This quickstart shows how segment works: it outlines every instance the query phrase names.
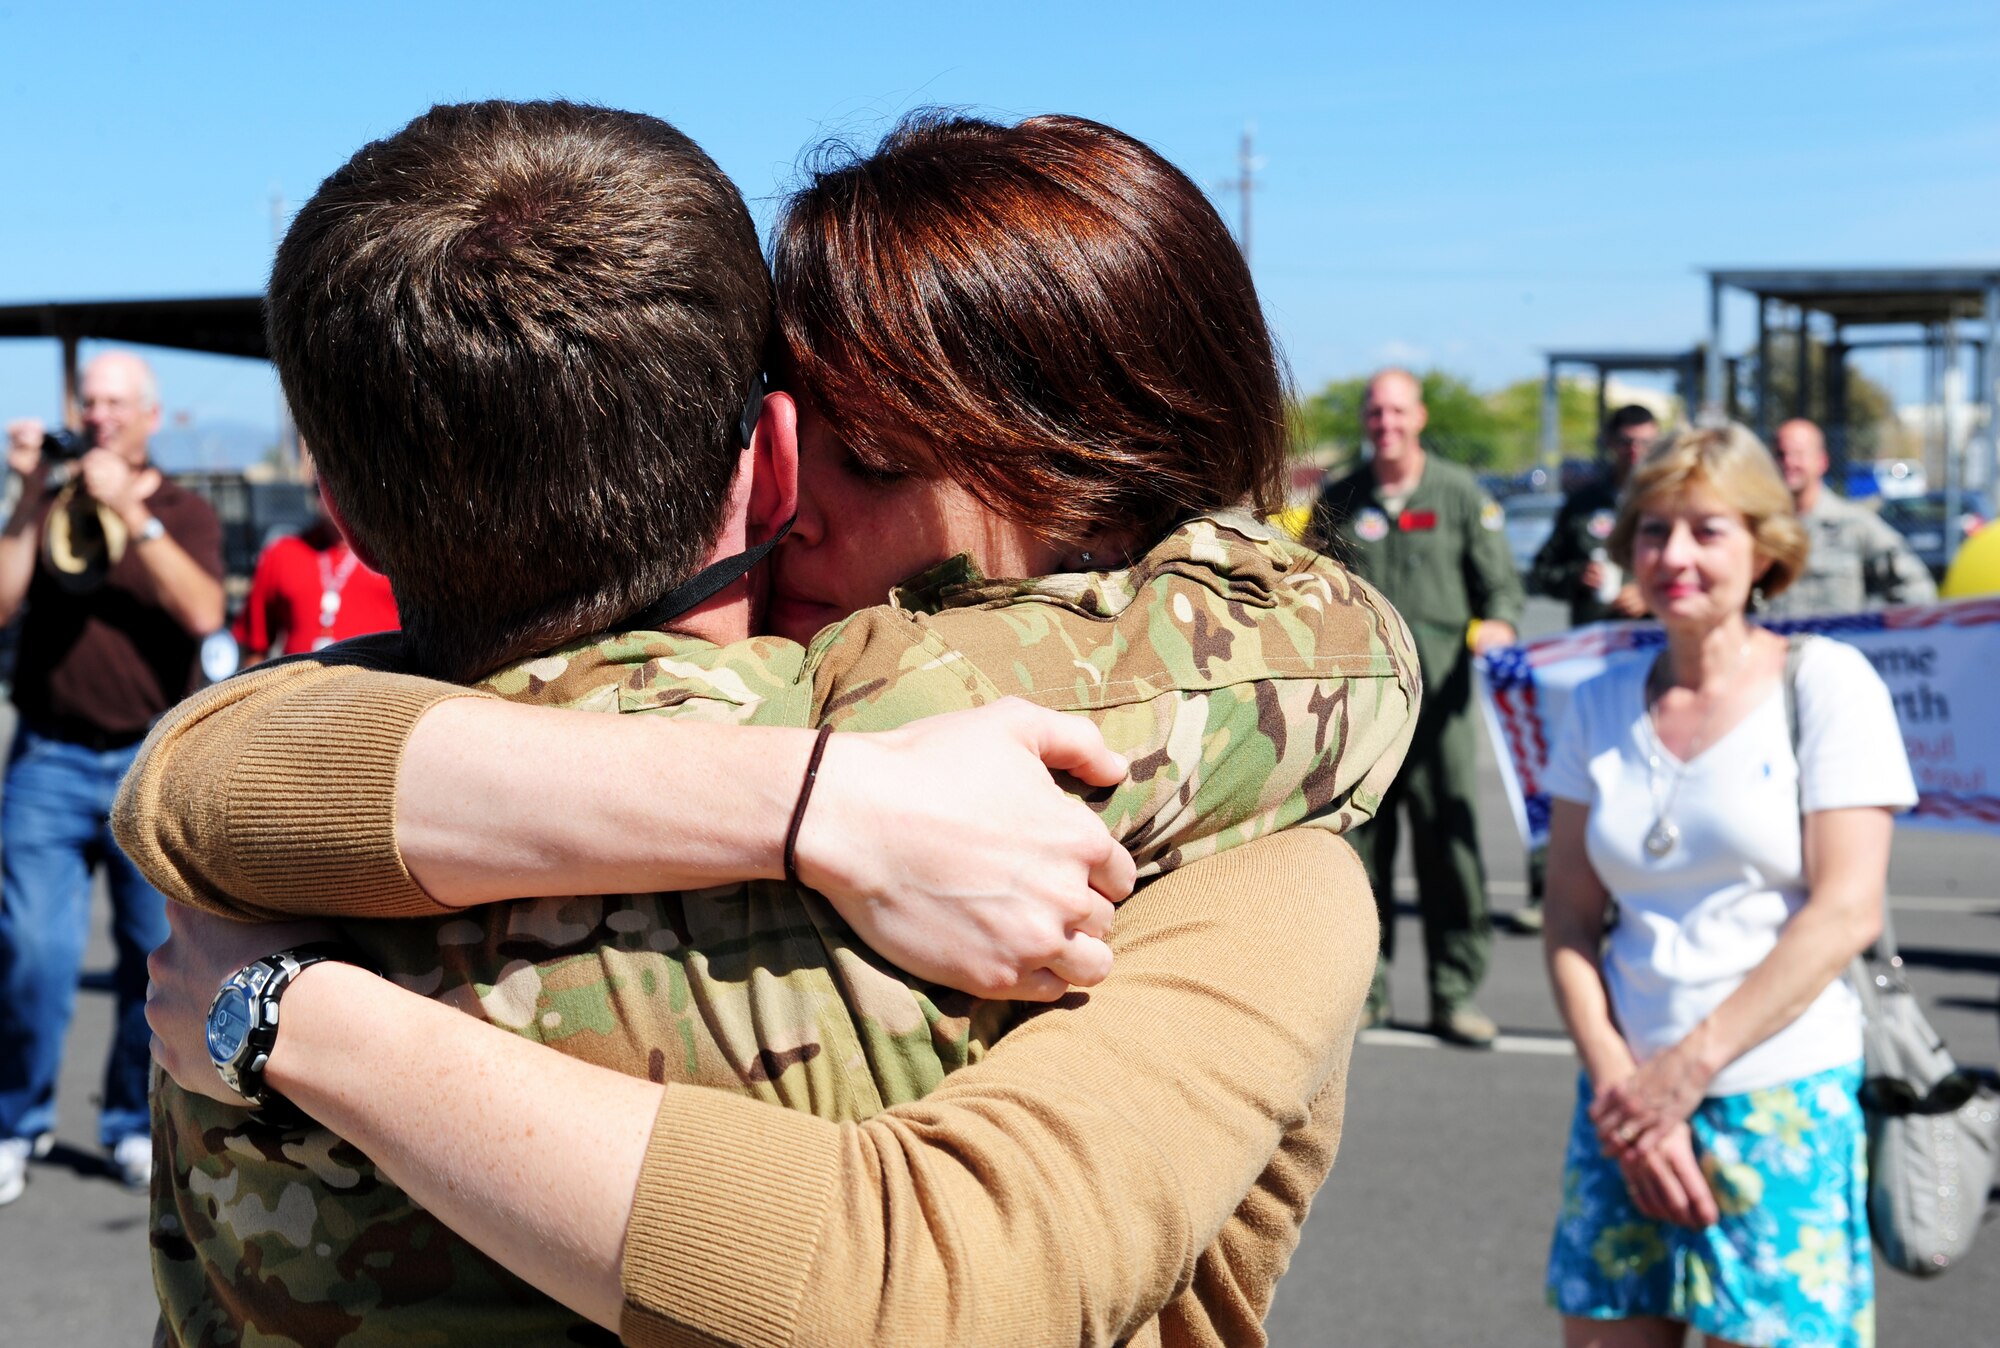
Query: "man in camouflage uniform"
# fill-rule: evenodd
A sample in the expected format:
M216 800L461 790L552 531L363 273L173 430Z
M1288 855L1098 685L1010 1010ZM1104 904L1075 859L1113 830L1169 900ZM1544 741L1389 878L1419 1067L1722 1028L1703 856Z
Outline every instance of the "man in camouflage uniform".
M1803 573L1781 594L1765 602L1762 614L1778 618L1847 613L1893 605L1930 603L1936 599L1935 581L1901 535L1871 511L1828 490L1823 479L1830 463L1823 433L1815 423L1799 417L1781 424L1773 441L1781 470L1812 544Z
M1135 768L1129 781L1091 802L1147 877L1295 822L1341 831L1374 813L1414 726L1415 652L1403 624L1373 590L1244 516L1185 525L1128 572L1042 581L983 582L961 557L897 591L897 607L864 611L805 648L767 637L721 646L672 632L637 632L569 644L491 675L479 686L511 700L612 712L868 731L1013 695L1090 716ZM822 898L780 883L758 882L691 893L584 897L486 905L427 920L345 923L350 939L388 976L495 1024L601 1066L658 1080L730 1089L840 1121L923 1096L949 1072L977 1060L1025 1006L977 1000L914 981L869 952ZM488 1262L379 1175L366 1158L320 1128L279 1129L167 1082L160 1091L160 1128L179 1182L155 1195L155 1273L175 1342L200 1343L250 1330L313 1342L403 1343L433 1332L457 1341L555 1342L584 1323ZM362 667L396 667L397 640L355 642L343 658ZM246 918L283 915L240 900L206 905ZM290 662L272 676L304 676L315 663ZM298 864L309 864L313 839L300 837Z
M1325 489L1316 505L1310 538L1382 590L1414 632L1425 687L1422 714L1405 767L1372 823L1353 839L1369 871L1382 919L1382 957L1370 1003L1370 1019L1379 1025L1388 1019L1387 969L1394 953L1395 911L1392 882L1399 803L1410 819L1431 1006L1430 1028L1446 1041L1470 1047L1490 1047L1498 1029L1471 1004L1486 970L1491 934L1476 826L1476 754L1472 656L1513 643L1523 603L1522 588L1503 536L1504 514L1465 468L1427 454L1418 438L1428 418L1417 379L1394 368L1372 378L1364 404L1365 429L1374 453L1370 461Z
M1600 438L1602 472L1566 496L1551 533L1534 560L1530 581L1533 590L1568 602L1573 627L1608 619L1644 617L1645 607L1634 584L1627 578L1608 602L1597 596L1613 566L1603 556L1616 519L1619 495L1634 468L1657 441L1660 431L1654 415L1643 406L1632 404L1620 408L1607 419Z
M726 645L678 630L571 631L480 681L494 695L540 704L732 722L870 730L1011 695L1091 716L1133 765L1129 781L1091 802L1149 875L1295 822L1342 830L1375 811L1413 731L1418 682L1409 631L1374 590L1252 520L1228 515L1187 523L1126 572L988 583L959 558L904 587L894 608L866 611L804 647L747 634L747 606ZM682 894L597 896L496 904L415 921L344 923L359 951L397 982L576 1057L638 1076L731 1089L833 1119L855 1119L929 1091L946 1072L976 1060L1017 1011L931 988L883 965L816 895L781 883L757 882ZM164 1085L156 1095L156 1131L172 1180L155 1195L152 1247L169 1342L574 1343L609 1337L493 1264L386 1181L366 1158L318 1126L288 1126ZM285 661L219 689L161 728L170 740L183 720L320 665ZM408 636L363 639L339 657L360 668L405 666ZM537 522L518 519L471 542L493 550L496 569ZM442 456L409 466L442 496L463 461ZM319 437L331 505L340 501L339 437ZM181 896L228 909L221 887L189 889L164 871ZM717 536L756 531L726 515ZM240 859L209 859L246 879ZM759 492L729 495L739 513ZM480 613L459 612L474 635Z

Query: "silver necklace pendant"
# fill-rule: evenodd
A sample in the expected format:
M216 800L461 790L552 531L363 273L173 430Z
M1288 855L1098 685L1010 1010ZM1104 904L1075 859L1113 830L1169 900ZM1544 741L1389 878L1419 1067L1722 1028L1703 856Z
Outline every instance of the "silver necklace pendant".
M1654 859L1663 859L1673 851L1680 840L1681 832L1678 826L1669 819L1662 817L1656 821L1645 837L1643 845L1647 854Z

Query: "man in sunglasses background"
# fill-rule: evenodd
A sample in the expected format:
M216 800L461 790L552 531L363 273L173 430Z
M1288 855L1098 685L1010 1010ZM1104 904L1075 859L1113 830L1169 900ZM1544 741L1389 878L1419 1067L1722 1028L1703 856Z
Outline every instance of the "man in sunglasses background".
M1604 471L1566 497L1551 534L1534 561L1529 584L1533 590L1568 602L1573 627L1604 620L1644 617L1646 610L1635 584L1619 576L1605 553L1616 516L1618 496L1631 472L1657 441L1662 431L1653 413L1639 404L1629 404L1616 410L1606 421L1599 440Z
M1529 578L1529 589L1568 602L1572 627L1602 621L1645 617L1646 610L1637 588L1608 557L1608 540L1615 524L1619 495L1633 470L1658 440L1662 431L1654 414L1642 405L1630 404L1618 408L1605 422L1599 438L1601 472L1566 496L1550 535L1537 554ZM1542 931L1547 847L1534 846L1528 856L1528 897L1525 905L1501 919L1508 930L1525 935Z

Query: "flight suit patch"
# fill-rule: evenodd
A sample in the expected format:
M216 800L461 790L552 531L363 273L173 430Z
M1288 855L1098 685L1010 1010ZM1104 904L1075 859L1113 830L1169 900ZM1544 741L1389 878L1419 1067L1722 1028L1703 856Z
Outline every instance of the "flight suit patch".
M1388 520L1382 511L1371 507L1362 509L1355 517L1354 532L1363 541L1372 543L1385 539L1389 531Z
M1505 517L1503 508L1497 502L1489 500L1482 504L1479 518L1481 526L1487 530L1497 532L1504 527Z
M1591 537L1600 541L1607 540L1614 530L1616 522L1616 513L1608 509L1600 509L1591 514L1586 524L1587 532Z

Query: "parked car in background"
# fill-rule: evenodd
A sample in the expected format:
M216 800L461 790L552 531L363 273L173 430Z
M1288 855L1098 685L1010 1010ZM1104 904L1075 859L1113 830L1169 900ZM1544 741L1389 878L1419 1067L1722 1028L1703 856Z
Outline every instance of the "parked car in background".
M1525 575L1532 567L1535 556L1553 532L1556 518L1564 499L1563 495L1547 492L1517 494L1507 497L1503 503L1505 514L1504 533L1517 570Z
M1878 496L1886 500L1921 496L1927 489L1927 476L1921 461L1912 459L1894 459L1853 462L1848 465L1845 495L1857 500Z
M1946 541L1945 493L1929 492L1921 495L1883 501L1880 517L1903 535L1913 550L1935 576L1941 577L1946 567L1945 545ZM1993 501L1987 493L1975 489L1960 492L1958 519L1951 524L1961 542L1994 519Z

